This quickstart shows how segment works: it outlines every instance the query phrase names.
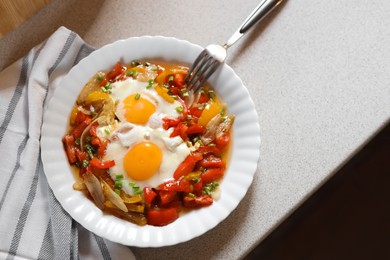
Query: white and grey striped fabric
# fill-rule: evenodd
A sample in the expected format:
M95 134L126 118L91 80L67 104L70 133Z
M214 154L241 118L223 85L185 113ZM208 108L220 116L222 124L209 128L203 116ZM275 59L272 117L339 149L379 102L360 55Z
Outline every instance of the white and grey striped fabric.
M23 58L4 70L0 74L0 183L0 259L136 259L128 247L110 242L87 231L74 221L61 207L47 183L40 157L40 135L44 108L49 100L57 84L68 71L84 57L93 51L78 35L61 26L47 41L33 49Z

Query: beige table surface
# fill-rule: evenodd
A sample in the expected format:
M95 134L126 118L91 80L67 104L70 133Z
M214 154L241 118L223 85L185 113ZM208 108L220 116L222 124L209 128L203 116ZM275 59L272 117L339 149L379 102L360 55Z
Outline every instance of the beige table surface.
M255 246L293 210L325 181L376 132L390 119L390 2L379 0L366 1L362 0L288 0L280 11L273 14L229 51L228 62L244 82L253 98L260 120L262 142L261 156L253 183L244 199L233 213L217 227L202 236L181 244L157 249L132 248L138 259L240 259ZM205 46L211 43L224 43L259 2L254 0L241 1L237 0L159 1L92 0L84 1L71 0L67 1L53 0L48 6L0 40L0 70L24 55L31 48L45 39L60 26L65 26L79 34L88 43L97 48L116 40L133 36L148 35L172 36Z

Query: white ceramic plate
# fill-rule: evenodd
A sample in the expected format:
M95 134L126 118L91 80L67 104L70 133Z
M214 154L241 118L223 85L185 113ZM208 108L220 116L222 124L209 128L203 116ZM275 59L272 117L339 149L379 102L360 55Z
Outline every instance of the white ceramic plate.
M227 171L221 185L221 197L210 206L192 211L182 216L174 222L164 227L146 226L141 227L107 214L102 213L95 205L80 192L72 189L74 179L63 148L61 140L67 127L69 114L82 87L97 71L107 70L113 67L116 62L120 60L127 63L135 59L161 59L168 62L176 62L176 64L189 65L201 51L201 47L182 40L158 36L146 36L126 39L115 42L97 50L81 61L65 76L57 88L49 104L44 116L41 143L43 163L48 182L56 197L63 207L73 218L87 229L100 236L121 244L140 247L158 247L177 244L201 235L213 228L230 214L237 206L246 193L253 180L259 158L260 132L256 110L247 90L240 79L229 66L224 64L209 80L228 107L228 112L236 115L233 131L233 143L231 157Z

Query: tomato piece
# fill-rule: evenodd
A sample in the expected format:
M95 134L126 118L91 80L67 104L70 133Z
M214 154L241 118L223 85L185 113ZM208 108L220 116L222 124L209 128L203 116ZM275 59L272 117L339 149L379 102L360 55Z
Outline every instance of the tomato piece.
M85 160L89 160L88 155L86 152L78 150L77 148L76 151L76 155L77 159L79 162L83 162Z
M198 150L200 152L204 155L209 154L213 154L217 156L221 156L221 152L222 153L220 149L216 146L200 146Z
M82 134L86 127L91 123L91 120L88 116L86 119L79 124L73 129L72 134L74 137L76 139L80 137L81 137Z
M189 126L187 130L186 129L186 134L190 135L193 134L201 134L205 129L205 127L197 124L195 124L190 126Z
M179 216L178 210L175 206L170 208L152 208L147 211L146 216L147 222L149 225L158 226L164 226L176 220Z
M161 120L163 120L163 128L166 130L170 128L171 127L176 127L180 122L180 120L176 118L165 117Z
M224 168L225 166L225 162L222 161L221 158L217 157L212 154L207 155L209 156L203 158L202 160L198 162L198 166L200 167L209 168Z
M143 191L144 195L145 201L147 204L151 204L155 198L156 198L157 194L153 189L148 187L144 187Z
M70 164L72 164L76 163L77 159L76 154L76 148L74 140L74 136L70 135L65 135L62 140L64 145L68 160Z
M213 199L210 195L206 195L196 196L195 197L186 195L183 199L183 203L184 207L199 207L208 206L212 204L213 203Z
M175 191L161 190L158 192L159 198L160 196L160 201L162 205L166 205L171 202L175 200L177 200L177 192Z
M173 180L169 180L159 185L159 189L165 191L186 192L190 192L190 183L189 181L184 179L180 180L171 179Z
M202 154L198 153L193 153L189 155L188 155L185 160L181 163L175 171L174 174L174 178L177 179L191 172L194 168L197 162L203 158Z
M204 172L200 176L204 184L207 183L209 183L216 180L220 178L224 175L224 169L222 168L212 168L208 169Z
M108 160L104 162L99 159L95 157L93 157L90 162L90 165L99 169L107 169L112 167L115 166L115 161L113 160Z
M230 135L227 133L222 133L222 134L217 136L215 141L217 146L217 147L221 149L226 147L228 144L230 140Z

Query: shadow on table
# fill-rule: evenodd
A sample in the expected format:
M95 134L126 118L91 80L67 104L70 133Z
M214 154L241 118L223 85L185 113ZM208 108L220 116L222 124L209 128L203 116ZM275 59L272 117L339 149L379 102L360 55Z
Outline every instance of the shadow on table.
M390 121L383 129L343 166L316 192L294 212L250 253L243 259L247 260L256 259L379 259L390 259L390 252L389 248L390 240Z

